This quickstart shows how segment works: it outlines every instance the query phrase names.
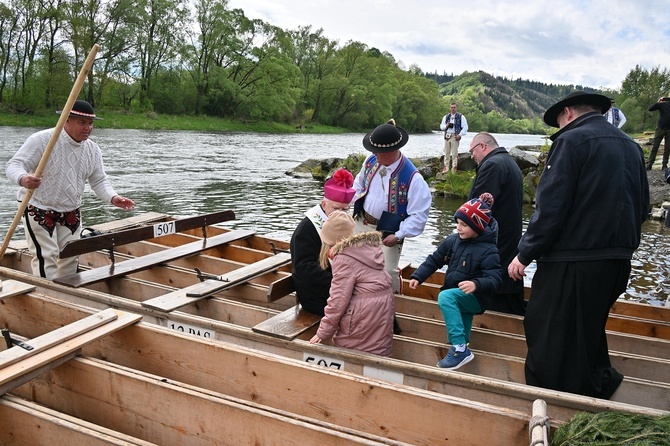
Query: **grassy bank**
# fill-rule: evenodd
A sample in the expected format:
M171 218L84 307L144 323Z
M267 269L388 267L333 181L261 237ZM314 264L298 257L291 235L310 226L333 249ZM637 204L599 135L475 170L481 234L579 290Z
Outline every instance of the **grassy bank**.
M342 128L319 125L308 125L300 128L293 125L262 121L247 122L204 116L178 116L157 114L152 112L141 114L124 112L98 111L97 114L104 119L95 121L96 128L123 129L168 130L177 130L233 132L286 133L305 133L336 134L345 133L351 130ZM18 114L0 110L0 126L34 127L43 128L53 127L57 122L59 115L52 113Z

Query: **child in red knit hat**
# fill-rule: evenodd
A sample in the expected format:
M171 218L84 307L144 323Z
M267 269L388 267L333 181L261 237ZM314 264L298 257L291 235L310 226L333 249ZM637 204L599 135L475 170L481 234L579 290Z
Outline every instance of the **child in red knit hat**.
M449 235L412 275L409 284L410 288L414 289L438 269L448 264L443 287L438 296L438 305L443 315L448 333L448 340L452 345L447 355L437 363L438 367L454 370L471 361L474 357L468 346L474 315L482 313L489 307L488 303L494 298L493 293L502 282L502 275L499 254L496 244L498 229L497 223L490 213L493 200L492 194L484 193L480 197L466 202L455 212L454 218L457 224L457 233Z

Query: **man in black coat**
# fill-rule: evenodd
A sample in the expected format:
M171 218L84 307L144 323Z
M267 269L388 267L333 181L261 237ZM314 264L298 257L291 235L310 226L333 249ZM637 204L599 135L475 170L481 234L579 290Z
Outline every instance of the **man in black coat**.
M650 208L649 188L642 149L630 137L608 122L602 114L609 108L610 100L606 96L575 91L548 109L543 117L546 124L561 129L551 137L552 144L537 190L535 211L519 244L519 253L507 269L511 279L522 280L526 266L534 259L537 263L524 322L528 350L525 365L526 384L604 399L610 399L624 378L610 363L605 327L610 308L626 290L631 268L631 259L640 242L642 224L648 216Z
M522 173L519 167L504 147L500 147L494 137L488 133L479 133L472 140L470 144L470 152L472 157L478 164L476 176L470 191L468 199L478 198L482 193L488 192L492 194L494 198L492 213L499 226L499 230L497 242L503 274L502 284L495 293L490 310L519 315L525 315L524 282L512 280L507 273L507 268L518 252L517 247L522 231L523 181Z
M658 149L662 140L665 139L662 166L663 171L668 167L668 162L670 154L670 97L661 97L658 101L650 106L648 110L651 111L659 110L659 115L658 122L653 141L647 165L647 170L651 170L657 154Z
M322 243L320 234L322 226L332 212L336 210L348 211L355 192L352 186L354 181L353 175L345 169L339 169L334 174L324 185L324 197L321 202L305 212L305 217L300 223L292 235L290 246L292 262L292 277L298 301L305 310L323 316L329 293L332 276L330 267L325 270L321 268L319 259Z

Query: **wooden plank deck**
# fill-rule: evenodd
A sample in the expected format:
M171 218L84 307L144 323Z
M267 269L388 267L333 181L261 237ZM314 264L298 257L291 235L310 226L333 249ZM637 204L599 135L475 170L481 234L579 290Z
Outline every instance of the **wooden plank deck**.
M231 211L222 211L207 214L156 223L152 225L119 230L68 242L63 248L59 254L60 258L65 258L75 256L94 251L104 249L108 249L139 241L151 239L157 237L159 233L164 236L168 234L206 226L235 219L235 214Z
M91 270L84 271L56 279L54 281L61 284L73 287L79 287L116 277L147 269L160 264L196 254L226 243L242 238L251 236L254 232L249 230L236 230L228 233L219 235L177 247L157 252L153 255L149 255L128 260L115 264Z
M143 306L166 312L172 311L178 308L189 304L245 282L253 278L263 275L280 267L288 264L291 260L289 254L279 254L240 268L220 277L216 280L212 279L203 282L177 291L142 302Z

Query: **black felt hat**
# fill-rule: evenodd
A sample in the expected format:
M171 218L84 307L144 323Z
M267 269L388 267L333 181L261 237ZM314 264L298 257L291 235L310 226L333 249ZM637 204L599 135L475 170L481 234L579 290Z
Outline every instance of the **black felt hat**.
M97 120L102 119L96 116L93 108L91 104L86 101L82 100L76 100L71 109L70 114L71 115L93 119ZM57 111L58 115L62 113L62 111Z
M395 121L392 119L386 123L376 127L375 129L366 134L363 140L363 145L365 149L374 153L386 153L398 150L408 142L409 136L406 130L395 125Z
M569 94L560 101L553 105L545 112L543 120L548 125L554 127L559 127L557 120L558 116L564 107L576 105L593 105L599 107L602 114L607 112L611 105L610 98L603 95L591 93L587 93L583 91L576 91Z

